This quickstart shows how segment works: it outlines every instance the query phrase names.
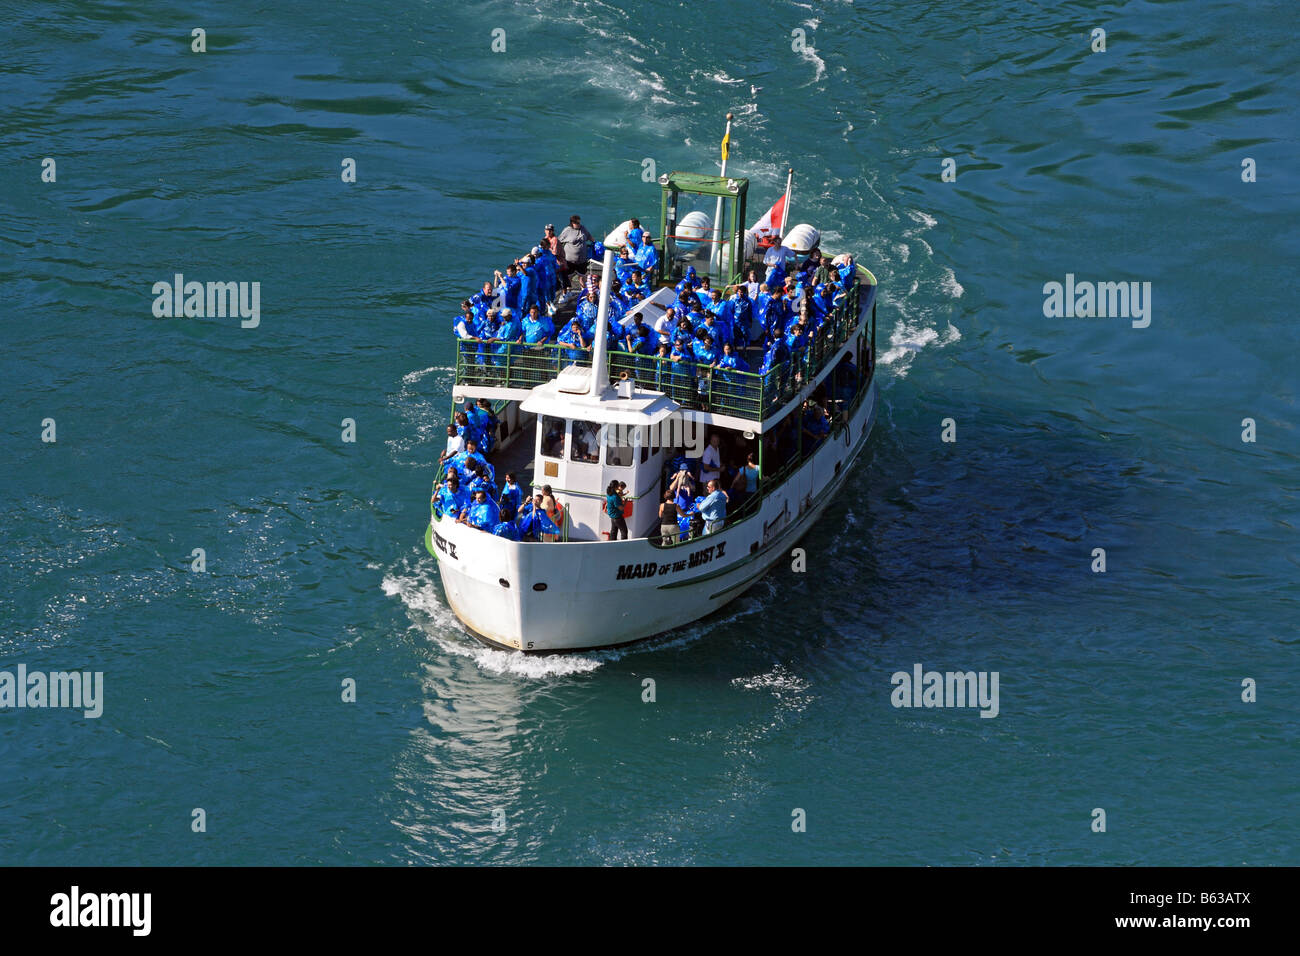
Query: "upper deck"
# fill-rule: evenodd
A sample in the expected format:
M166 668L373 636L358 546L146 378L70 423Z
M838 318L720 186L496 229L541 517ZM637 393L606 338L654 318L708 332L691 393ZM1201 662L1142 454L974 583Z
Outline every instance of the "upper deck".
M874 277L869 273L853 285L840 305L831 312L798 360L792 359L761 373L681 365L657 356L612 351L607 354L608 381L612 384L624 379L634 380L640 388L662 392L684 409L734 418L762 433L765 421L781 416L786 406L826 372L845 344L869 322L869 340L874 354L874 307L877 288ZM567 366L591 367L591 349L585 350L577 360L567 357L573 347L560 343L515 344L485 343L472 338L457 341L456 372L453 395L523 401L533 389L554 379Z
M692 416L762 433L765 424L784 415L792 402L802 397L845 352L844 346L861 333L863 347L849 352L859 361L874 361L876 278L865 268L852 264L853 284L839 290L837 304L813 330L805 349L764 371L738 371L610 348L605 361L609 384L632 379L640 389L661 392ZM762 275L761 252L745 229L748 179L674 172L660 176L661 200L659 239L662 255L652 275L656 292L618 320L626 330L634 314L640 313L650 325L673 301L672 289L690 268L727 294L742 281L742 269L756 266ZM523 402L534 388L552 381L568 366L591 368L593 350L551 340L530 343L458 338L453 397ZM763 365L763 349L739 348L736 354L754 369ZM574 316L559 314L557 324L565 323Z

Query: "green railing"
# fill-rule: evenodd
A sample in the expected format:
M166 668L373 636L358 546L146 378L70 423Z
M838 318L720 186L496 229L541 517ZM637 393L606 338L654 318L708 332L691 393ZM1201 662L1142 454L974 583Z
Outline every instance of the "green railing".
M845 298L816 331L802 355L762 374L676 363L662 357L612 351L607 356L611 383L626 376L645 388L661 391L684 408L711 411L758 422L787 403L804 385L818 375L853 334L857 326L862 283L856 283ZM519 344L460 339L457 344L456 385L529 389L554 379L561 369L573 364L590 368L592 349L576 350L562 343ZM580 357L570 358L571 351Z

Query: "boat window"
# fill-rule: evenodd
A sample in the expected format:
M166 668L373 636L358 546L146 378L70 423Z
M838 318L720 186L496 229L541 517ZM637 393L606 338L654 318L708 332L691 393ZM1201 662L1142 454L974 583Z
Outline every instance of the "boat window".
M606 465L618 467L630 467L634 462L637 448L641 443L641 429L637 429L628 431L618 430L623 432L619 439L606 445ZM634 444L625 444L624 436L631 439Z
M599 460L600 436L600 428L598 424L591 422L574 420L572 428L572 439L570 450L572 461L596 464Z
M562 418L542 416L542 441L541 452L544 457L559 459L563 457L566 420Z

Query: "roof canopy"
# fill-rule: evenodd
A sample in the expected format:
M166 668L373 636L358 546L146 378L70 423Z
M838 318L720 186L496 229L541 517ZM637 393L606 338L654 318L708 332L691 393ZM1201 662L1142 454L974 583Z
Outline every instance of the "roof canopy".
M635 388L631 398L620 398L615 387L607 386L599 396L569 393L560 390L562 374L559 378L535 387L521 405L523 410L534 414L612 424L646 427L659 423L681 409L678 403L659 392ZM583 368L583 372L590 373L590 369Z

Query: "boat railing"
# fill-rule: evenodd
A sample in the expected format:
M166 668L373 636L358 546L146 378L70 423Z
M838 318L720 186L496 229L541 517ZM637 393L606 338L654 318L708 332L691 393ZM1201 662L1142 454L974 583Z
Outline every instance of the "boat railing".
M676 362L662 357L617 351L610 352L608 362L610 383L629 378L646 388L661 391L684 408L714 412L759 422L789 402L803 385L822 372L841 347L853 336L858 324L858 305L863 284L858 282L844 295L843 300L812 335L803 353L762 373L699 366L692 362ZM512 343L468 338L457 340L456 384L528 390L553 379L568 365L591 367L591 349L578 350L565 343Z

